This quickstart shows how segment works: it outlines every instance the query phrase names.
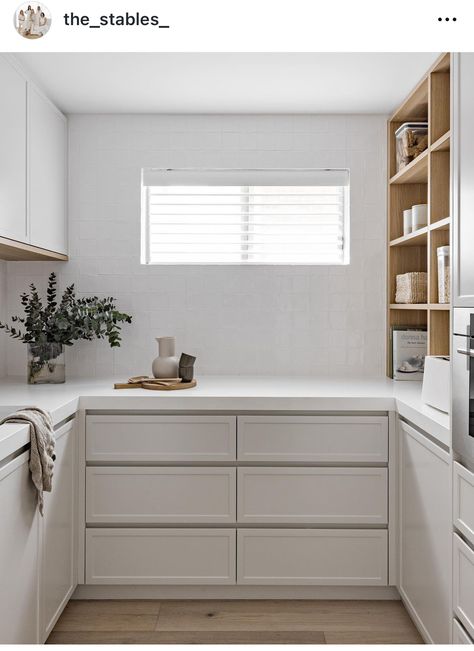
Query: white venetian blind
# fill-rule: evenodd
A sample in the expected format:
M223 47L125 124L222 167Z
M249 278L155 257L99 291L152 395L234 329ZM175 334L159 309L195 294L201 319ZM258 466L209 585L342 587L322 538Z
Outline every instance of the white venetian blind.
M142 170L142 264L345 264L348 260L349 172L345 170Z

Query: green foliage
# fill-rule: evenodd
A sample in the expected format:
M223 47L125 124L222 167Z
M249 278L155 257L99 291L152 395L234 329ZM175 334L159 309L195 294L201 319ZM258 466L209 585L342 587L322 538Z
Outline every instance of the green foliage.
M24 317L15 316L11 318L13 326L0 322L0 326L9 336L22 341L39 350L50 344L56 344L59 352L62 345L70 346L77 340L107 339L111 347L119 347L121 340L121 323L131 323L132 317L117 310L114 298L110 297L103 299L96 297L76 298L74 284L66 288L60 301L57 301L57 282L55 273L51 273L48 280L46 304L44 305L34 284L30 284L30 293L21 294L21 302L25 313Z

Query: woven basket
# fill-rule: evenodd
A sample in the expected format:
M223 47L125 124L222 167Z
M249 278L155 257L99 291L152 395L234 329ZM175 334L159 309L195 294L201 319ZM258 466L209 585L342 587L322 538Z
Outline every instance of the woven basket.
M404 304L408 304L427 303L427 272L411 272L409 273L401 274L396 276L396 288L395 303Z

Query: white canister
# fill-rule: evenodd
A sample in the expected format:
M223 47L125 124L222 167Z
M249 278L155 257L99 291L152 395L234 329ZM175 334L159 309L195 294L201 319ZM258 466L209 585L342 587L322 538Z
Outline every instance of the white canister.
M403 211L403 234L406 235L412 232L412 209L408 209Z
M438 275L438 302L444 304L450 303L450 247L448 246L437 247Z
M415 231L426 226L428 222L428 208L427 204L420 204L412 206L412 231Z

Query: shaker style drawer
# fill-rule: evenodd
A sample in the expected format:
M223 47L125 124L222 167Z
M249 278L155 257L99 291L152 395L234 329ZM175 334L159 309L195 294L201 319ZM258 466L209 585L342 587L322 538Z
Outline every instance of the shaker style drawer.
M239 584L268 585L387 585L387 530L301 529L239 529L238 534L238 550L237 563Z
M238 521L245 523L287 523L368 524L387 524L387 468L266 468L246 467L238 469Z
M383 416L241 416L238 419L238 459L244 461L266 461L290 463L295 462L315 462L354 463L363 462L386 463L388 459L388 418Z
M87 467L86 472L86 518L88 523L158 523L162 522L175 523L222 523L235 522L236 500L236 468L178 467Z
M125 416L109 415L87 415L86 430L86 457L87 461L110 462L114 461L123 462L224 462L236 460L236 418L224 416L177 416L129 415Z
M461 625L456 619L453 619L453 628L452 632L453 642L452 640L453 645L463 644L464 645L473 645L474 641L470 637Z
M453 516L454 520L454 524L474 546L474 474L458 463L454 461L453 468L453 485L454 503L453 501L454 511Z
M474 551L454 533L453 540L453 608L456 615L466 629L470 636L474 637Z
M235 570L236 534L235 529L108 529L94 528L86 530L86 584L132 584L136 585L151 584L235 584Z

